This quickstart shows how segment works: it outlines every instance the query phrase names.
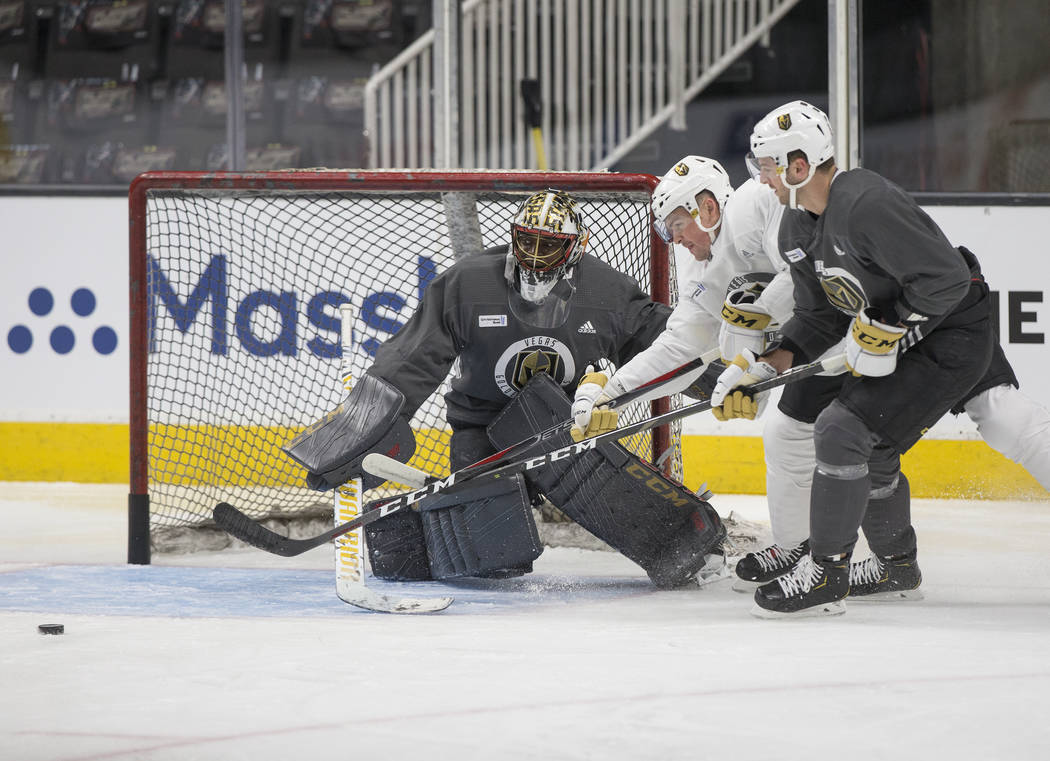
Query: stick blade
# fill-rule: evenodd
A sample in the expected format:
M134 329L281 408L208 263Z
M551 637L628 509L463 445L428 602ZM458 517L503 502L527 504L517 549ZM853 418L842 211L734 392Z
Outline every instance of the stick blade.
M383 595L369 589L361 583L338 580L337 585L337 595L343 601L356 607L375 612L406 614L439 613L449 607L455 598L449 597L419 598L397 598Z
M234 537L252 546L274 554L288 557L300 554L303 550L298 547L299 542L280 535L263 526L227 502L219 502L213 510L213 518L218 526Z

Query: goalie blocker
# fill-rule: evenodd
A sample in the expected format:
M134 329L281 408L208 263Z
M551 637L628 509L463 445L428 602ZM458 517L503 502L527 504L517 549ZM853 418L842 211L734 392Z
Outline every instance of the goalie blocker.
M681 485L671 481L618 444L601 444L597 448L528 474L530 484L572 519L643 568L657 587L673 588L688 582L704 565L708 555L719 552L726 533L716 510ZM525 572L542 551L521 475L422 500L419 512L400 511L365 527L373 574L382 578L401 580L438 579L469 575L499 576ZM512 400L487 429L493 445L500 450L568 418L571 404L562 389L547 375L540 373ZM556 438L536 444L536 451L572 442L567 430Z
M338 407L300 433L281 449L308 471L306 480L309 487L319 491L331 490L353 478L362 477L364 491L382 485L383 480L364 472L360 464L366 454L377 451L401 462L408 462L415 450L415 437L409 424L401 413L405 402L404 394L381 378L365 374Z

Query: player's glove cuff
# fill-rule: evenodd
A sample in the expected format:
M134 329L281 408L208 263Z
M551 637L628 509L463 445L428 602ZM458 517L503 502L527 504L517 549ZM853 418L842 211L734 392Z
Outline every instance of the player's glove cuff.
M618 413L614 410L602 409L602 405L608 403L611 398L610 393L619 393L620 386L613 377L611 381L605 372L596 372L593 366L589 365L577 388L571 410L573 424L569 432L576 442L616 428L618 424Z
M772 317L764 306L755 303L757 296L751 288L737 288L729 293L722 307L719 334L719 346L721 355L724 361L728 361L748 350L757 355L764 351L766 342L766 333L772 322Z
M880 321L878 312L871 308L867 308L856 315L846 342L846 364L852 374L858 376L883 377L892 374L896 367L900 339L908 332L906 327L886 324Z

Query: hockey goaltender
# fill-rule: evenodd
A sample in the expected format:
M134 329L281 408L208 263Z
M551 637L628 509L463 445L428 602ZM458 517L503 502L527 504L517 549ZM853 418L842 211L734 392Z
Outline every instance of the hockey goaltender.
M452 471L459 470L570 417L570 393L598 363L624 364L662 333L671 309L651 300L632 279L586 252L590 234L574 199L564 191L546 190L526 198L512 219L510 245L479 252L456 262L430 283L414 316L378 350L373 364L337 410L287 444L285 452L307 469L310 486L324 491L362 474L366 488L378 485L377 479L362 472L362 459L370 452L390 453L406 462L416 447L408 421L457 364L446 399ZM643 568L658 588L675 588L722 572L725 529L715 509L682 485L670 480L616 442L604 444L541 469L499 480L480 479L468 489L432 495L410 510L397 511L365 527L372 572L379 578L407 581L469 577L505 578L528 573L542 550L531 506L543 496L579 524ZM537 454L572 443L568 432L537 444Z

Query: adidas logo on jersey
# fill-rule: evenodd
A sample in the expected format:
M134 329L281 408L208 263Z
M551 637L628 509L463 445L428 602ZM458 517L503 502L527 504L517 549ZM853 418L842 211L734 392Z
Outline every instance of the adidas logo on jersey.
M587 320L578 330L578 332L584 334L596 334L596 330L590 320Z

